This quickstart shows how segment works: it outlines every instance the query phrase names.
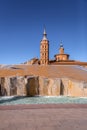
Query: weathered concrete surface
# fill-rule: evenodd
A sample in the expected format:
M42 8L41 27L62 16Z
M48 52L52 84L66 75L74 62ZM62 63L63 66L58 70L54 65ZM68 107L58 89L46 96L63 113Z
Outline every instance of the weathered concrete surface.
M39 95L38 88L39 88L38 84L39 86L38 82L39 84L38 77L34 77L26 76L28 77L22 76L19 76L15 77L4 77L0 79L0 88L1 86L0 92L2 96L8 95L6 96L15 95L19 95L20 96L25 95L32 96Z
M26 109L16 110L0 110L0 130L87 130L87 109L82 108L74 109L76 108L71 108L67 109L62 107L61 109L51 108L53 109L48 108L42 109L43 108L33 109Z
M26 82L26 92L28 96L32 96L39 95L39 84L38 77L27 77Z
M14 77L10 78L10 82L11 80L10 84L10 88L13 92L14 95L20 95L18 96L25 95L26 95L26 91L25 84L24 76L17 76L19 77ZM15 90L15 92L14 92L12 88L16 89ZM11 93L11 95L12 95L12 94Z
M0 87L1 85L1 94L2 96L7 95L7 96L14 95L24 95L25 93L24 94L25 90L24 92L25 86L24 77L20 76L18 77L5 77L1 78Z
M63 78L62 79L62 83L61 87L62 85L64 89L63 90L63 95L68 96L81 97L87 97L87 82L74 80L75 79Z
M9 97L10 93L10 78L8 77L3 77L1 78L0 79L0 83L1 91L1 95L4 96L4 95L7 96L8 95Z
M59 96L60 94L60 84L61 80L60 79L52 78L54 79L49 78L39 77L39 94L41 95L54 96Z
M16 95L23 96L21 95L33 96L37 95L46 96L55 96L64 95L66 96L85 97L87 96L87 82L85 81L80 81L69 78L48 78L40 76L41 77L35 76L17 76L15 77L1 77L0 80L0 94L1 96L8 95L8 96L12 95Z
M74 80L69 80L68 83L68 94L71 96L76 96L80 97L78 96L86 97L87 95L87 83L83 81L84 82L80 81L79 82Z

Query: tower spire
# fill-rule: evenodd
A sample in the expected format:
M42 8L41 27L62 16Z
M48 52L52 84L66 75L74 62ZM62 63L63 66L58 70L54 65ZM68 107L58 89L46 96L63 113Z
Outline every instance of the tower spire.
M61 40L60 45L59 52L60 54L64 54L64 49L62 41Z
M47 40L47 35L45 27L44 26L43 38L42 40Z
M62 39L60 43L60 48L63 47Z

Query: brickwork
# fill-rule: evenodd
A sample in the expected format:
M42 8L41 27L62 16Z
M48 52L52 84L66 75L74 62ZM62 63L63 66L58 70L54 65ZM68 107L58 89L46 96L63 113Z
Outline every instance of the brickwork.
M46 35L47 35L45 31L43 34L43 39L41 40L40 49L40 64L46 65L49 64L49 41L47 39Z
M56 62L61 61L65 61L69 60L69 54L65 54L64 52L64 48L62 44L62 47L60 44L59 52L60 53L55 55L55 57L54 55Z

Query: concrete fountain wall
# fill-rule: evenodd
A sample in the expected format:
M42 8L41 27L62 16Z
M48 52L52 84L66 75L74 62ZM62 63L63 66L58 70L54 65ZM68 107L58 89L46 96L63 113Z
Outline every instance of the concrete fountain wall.
M87 96L87 82L81 81L77 81L73 79L65 78L50 78L34 76L18 76L16 77L1 77L0 80L0 95L3 96L8 95L6 96L16 95L23 96L21 95L33 96L37 95L46 96L57 96L62 95L69 96L73 96L77 97L81 96L84 97L82 96Z
M39 94L45 96L45 95L50 96L56 96L60 95L60 87L61 79L57 79L55 78L53 79L49 78L39 77Z

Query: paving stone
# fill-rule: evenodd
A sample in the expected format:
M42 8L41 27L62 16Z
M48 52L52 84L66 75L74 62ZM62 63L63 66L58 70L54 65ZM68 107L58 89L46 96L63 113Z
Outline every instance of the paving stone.
M31 109L33 108L26 109L22 106L20 107L23 107L22 109L18 109L17 111L18 106L15 106L16 109L9 109L0 110L0 130L87 130L87 108L82 107L82 105L80 109L80 106L71 108L71 107L67 109L66 107L62 106L60 107L62 108L57 108L55 107L50 109L49 106L47 109L47 105L45 109L43 108L39 108ZM9 107L11 108L11 106Z

